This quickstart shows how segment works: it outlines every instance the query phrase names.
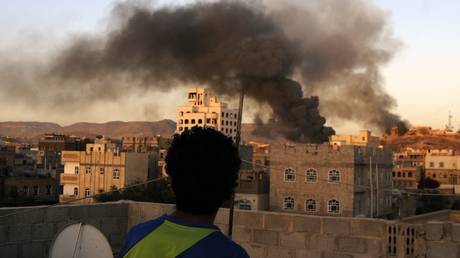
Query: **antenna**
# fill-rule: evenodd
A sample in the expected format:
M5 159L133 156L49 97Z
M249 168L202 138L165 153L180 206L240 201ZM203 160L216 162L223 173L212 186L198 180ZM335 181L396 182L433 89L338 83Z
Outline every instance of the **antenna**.
M445 127L445 130L448 131L453 131L452 119L453 117L450 111L449 112L448 119L448 123Z

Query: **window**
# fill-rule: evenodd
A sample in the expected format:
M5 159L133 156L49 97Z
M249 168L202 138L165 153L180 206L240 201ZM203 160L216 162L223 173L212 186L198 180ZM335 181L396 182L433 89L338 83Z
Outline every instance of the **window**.
M46 188L46 193L47 195L51 195L51 189L52 189L51 185L47 185Z
M316 205L316 201L313 199L308 199L307 201L306 199L306 204L305 208L307 212L316 212L317 210Z
M227 118L229 117L229 113L224 114L226 115L226 119Z
M180 113L179 111L179 116L183 116L184 113L181 111Z
M251 202L248 200L240 200L239 203L239 209L246 210L251 210Z
M401 172L398 172L398 177L401 177Z
M183 127L179 127L179 131L183 131Z
M24 196L25 195L27 195L28 197L29 193L29 187L28 186L24 186L23 189Z
M90 190L91 189L87 188L85 190L85 197L89 197L90 195Z
M180 119L179 122L179 124L183 124L183 119Z
M408 177L412 177L413 173L412 175L412 172L408 172Z
M403 177L406 177L406 173L404 171L403 173Z
M211 123L211 119L209 118L207 118L206 121L207 124Z
M287 210L293 210L294 208L294 199L291 197L286 197L284 200L283 208Z
M436 174L434 172L433 174L433 178L436 178Z
M395 177L396 175L396 173L394 172L392 172L392 176Z
M444 162L439 162L439 167L442 168L444 167Z
M227 127L229 123L229 122L227 119L226 124Z
M234 114L234 118L237 119L237 114Z
M434 167L434 162L430 162L429 165L430 167Z
M314 169L308 169L306 172L306 182L317 182L317 171Z
M286 168L284 174L284 181L288 182L292 182L296 180L295 170L291 168Z
M198 119L198 124L202 124L203 122L203 120L202 119Z
M77 187L75 187L74 190L74 196L78 196L79 192Z
M120 170L115 168L114 170L113 168L113 179L119 179L120 177Z
M184 123L187 124L189 124L189 120L187 119L185 119Z
M39 189L38 185L35 185L33 188L33 193L34 195L38 195L39 193Z
M195 119L191 119L191 124L195 124L196 123Z
M334 169L334 170L329 171L329 182L335 183L340 182L340 173L339 171Z
M100 175L104 175L105 173L105 168L103 167L102 166L99 170Z
M79 174L79 167L77 166L74 168L75 174Z
M85 169L85 173L87 174L91 174L91 167L88 167L88 165Z
M328 201L328 212L331 213L340 213L340 205L339 201L338 201L334 199Z

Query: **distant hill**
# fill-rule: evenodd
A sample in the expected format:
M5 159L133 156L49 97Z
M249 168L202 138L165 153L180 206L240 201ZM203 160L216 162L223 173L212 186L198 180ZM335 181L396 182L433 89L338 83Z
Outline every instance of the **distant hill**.
M137 121L129 122L116 121L103 123L89 123L83 122L74 124L67 126L61 126L55 123L37 122L0 122L0 136L36 138L40 137L46 133L61 133L82 136L88 136L103 135L114 138L119 138L126 135L139 136L156 135L171 136L174 132L176 126L174 121L166 119L163 120L152 122Z
M140 136L161 135L167 137L173 135L176 127L176 123L168 119L152 122L144 121L134 121L130 122L114 121L103 123L97 123L81 122L66 126L61 126L55 123L39 122L0 122L0 136L9 137L18 137L36 140L41 137L46 133L61 133L71 135L93 137L97 135L104 135L113 138L120 138L123 136ZM242 129L242 141L255 141L263 143L273 143L285 140L280 136L267 138L252 134L256 126L255 124L243 124Z
M460 150L460 137L444 136L432 136L426 135L422 136L414 135L405 135L397 137L389 137L384 140L384 145L390 148L394 151L398 151L404 148L408 147L416 149L451 149Z

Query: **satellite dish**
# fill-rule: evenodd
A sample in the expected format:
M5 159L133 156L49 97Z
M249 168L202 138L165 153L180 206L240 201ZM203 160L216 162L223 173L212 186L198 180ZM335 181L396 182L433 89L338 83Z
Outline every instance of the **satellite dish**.
M102 258L113 258L112 250L109 243L106 238L98 229L91 225L83 223L76 223L78 224L73 224L66 227L57 235L51 247L49 258L60 258L64 257L75 258L91 258L95 257Z

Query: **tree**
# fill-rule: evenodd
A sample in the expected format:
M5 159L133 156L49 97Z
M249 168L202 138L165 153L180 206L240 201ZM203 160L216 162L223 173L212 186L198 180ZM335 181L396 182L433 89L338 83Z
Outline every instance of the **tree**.
M137 182L133 183L134 187L129 187L125 189L117 189L116 187L112 187L111 191L107 193L102 193L94 197L95 201L100 202L114 201L123 200L128 200L149 202L166 203L175 203L174 195L170 183L166 178L161 180L155 181L145 184L141 184L141 182Z
M426 178L422 177L419 182L418 184L418 188L421 189L435 189L439 188L440 184L439 182L429 177Z

